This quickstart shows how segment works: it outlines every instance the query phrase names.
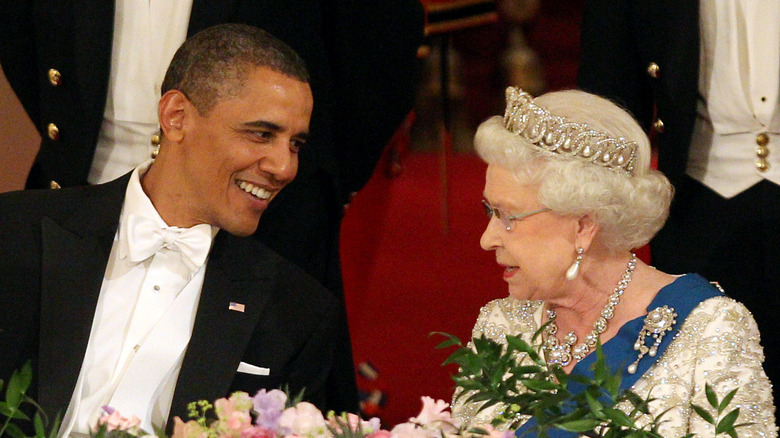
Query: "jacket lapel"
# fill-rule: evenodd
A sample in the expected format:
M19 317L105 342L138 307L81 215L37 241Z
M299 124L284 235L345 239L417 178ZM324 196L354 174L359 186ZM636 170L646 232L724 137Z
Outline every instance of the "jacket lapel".
M232 236L220 230L209 256L205 277L192 334L177 382L167 426L172 427L172 418L178 416L187 421L187 403L204 399L210 401L226 396L260 316L273 292L272 288L276 265L262 255L268 250L253 239ZM231 302L245 305L242 311L229 309Z
M61 221L44 216L41 223L42 249L42 262L41 309L38 376L40 380L39 402L46 411L52 413L68 405L79 374L89 338L94 313L124 198L124 190L129 178L125 177L103 186L84 188L84 192L91 195L68 200L78 207L71 216Z

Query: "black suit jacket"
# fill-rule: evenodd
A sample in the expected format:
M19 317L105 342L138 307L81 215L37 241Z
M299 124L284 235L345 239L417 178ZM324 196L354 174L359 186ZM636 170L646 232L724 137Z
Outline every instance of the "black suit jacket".
M663 122L663 130L655 130L659 152L659 167L676 186L684 176L695 119L698 90L699 48L699 0L586 0L582 25L582 57L578 75L579 88L613 99L630 111L647 130L659 119ZM657 64L659 68L656 78L647 70L651 63Z
M305 387L307 399L327 410L326 393L350 390L352 382L337 383L330 379L337 344L347 343L339 301L315 280L253 239L235 237L221 230L217 235L209 257L192 336L186 352L174 395L171 414L187 419L186 403L202 399L214 400L236 390L246 391L253 395L260 388L278 388L285 384L296 393ZM0 374L5 379L26 360L32 359L35 371L34 395L49 414L65 410L70 400L83 360L108 257L116 230L128 180L126 176L108 184L54 191L27 191L0 195L0 246L16 249L0 256ZM240 361L270 368L270 376L251 376L236 373ZM246 304L245 313L228 310L230 301Z

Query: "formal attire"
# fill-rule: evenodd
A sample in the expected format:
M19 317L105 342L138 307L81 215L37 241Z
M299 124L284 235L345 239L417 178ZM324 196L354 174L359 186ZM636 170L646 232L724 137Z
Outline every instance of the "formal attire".
M239 238L222 231L215 236L205 265L195 269L192 282L199 278L203 286L188 292L186 285L180 295L192 292L197 298L195 308L185 303L182 313L187 320L187 305L191 313L189 343L185 338L181 358L174 354L170 362L175 388L169 396L170 416L187 417L186 403L202 399L213 400L240 389L252 394L261 388L275 389L286 385L294 393L305 389L305 397L324 409L330 409L330 393L343 393L334 397L350 398L354 377L347 375L341 385L336 378L336 349L349 343L339 299L312 278L253 238ZM92 338L93 326L106 337L104 313L113 308L103 301L103 292L121 266L108 266L112 251L122 251L117 231L130 175L106 184L57 190L14 192L0 195L0 242L17 249L0 256L0 365L0 374L6 377L26 360L32 360L35 375L31 394L51 416L66 409L76 387L89 385L79 377L81 370L103 366L96 360L85 364L85 357L96 357L87 346L95 341L98 348L111 348ZM143 360L145 330L132 342L140 347L136 359ZM158 395L162 386L170 376L160 376L150 391ZM174 348L178 334L165 329L169 347ZM142 370L130 361L126 376ZM136 321L130 324L126 337L132 338ZM146 274L147 280L155 268L151 266ZM122 318L115 304L113 314ZM134 389L131 384L128 394L132 397ZM142 298L135 305L143 307Z
M308 67L315 104L310 127L311 138L300 154L298 177L279 194L264 215L254 237L310 274L342 299L343 291L339 253L339 233L344 204L369 180L383 148L413 104L416 86L416 51L423 38L424 13L419 0L374 0L367 2L344 0L301 1L297 0L192 0L186 34L190 36L208 26L230 22L259 26L288 44L300 54ZM27 188L86 185L104 121L109 81L118 77L111 71L115 13L115 1L77 0L25 0L0 2L0 62L11 85L42 136L41 147L28 179ZM343 344L339 369L353 375L350 343ZM333 405L345 410L357 410L357 387L353 385L354 395ZM162 62L156 55L134 65L158 71ZM169 30L164 26L149 33L156 37ZM139 146L144 160L149 147L146 142ZM184 17L185 11L169 11L176 17Z
M741 408L738 423L753 422L751 426L738 429L741 437L777 437L770 384L762 368L763 354L759 341L759 333L751 314L739 303L727 297L697 274L687 274L661 289L648 307L648 312L668 305L677 314L676 322L664 336L655 357L645 355L639 360L634 375L625 371L639 356L634 347L646 322L644 316L627 322L602 348L611 371L623 370L622 388L631 390L643 397L650 396L659 399L650 405L651 414L657 415L668 410L659 431L661 436L682 436L689 432L702 436L714 436L714 430L688 407L691 403L709 407L704 389L708 382L721 398L733 389L739 388L728 409ZM490 302L482 308L472 335L477 338L484 335L497 342L506 343L506 335L520 336L533 345L531 338L541 325L545 305L540 301L521 301L509 297ZM479 404L464 402L464 398L458 398L452 407L455 418L474 424L487 424L502 407L496 406L478 413ZM590 368L597 358L593 352L574 367L572 374L592 375ZM518 436L533 426L533 419L526 419L526 423L518 431ZM556 429L550 436L577 436ZM571 383L569 389L574 393L582 389ZM650 347L652 341L648 335L643 341ZM631 406L619 406L626 411Z
M776 280L780 274L780 143L780 5L776 1L660 0L634 1L587 0L582 27L582 59L577 83L581 88L611 98L627 108L650 133L658 147L658 166L676 186L669 221L651 242L652 264L665 272L697 272L717 282L752 312L763 335L779 330L774 310L780 307L780 295ZM780 381L780 344L765 341L766 371L772 381Z

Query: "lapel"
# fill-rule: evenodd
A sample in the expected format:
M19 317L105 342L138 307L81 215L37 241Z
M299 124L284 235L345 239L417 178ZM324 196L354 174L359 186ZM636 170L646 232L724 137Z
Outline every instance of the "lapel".
M220 1L206 0L193 0L193 2L187 36L189 37L201 30L214 25L227 22L230 13L236 0L224 0Z
M68 405L80 371L88 341L95 309L124 198L125 189L129 175L107 184L75 189L83 191L83 195L67 198L67 202L78 207L68 217L55 219L43 216L41 226L42 264L41 304L38 378L40 382L39 402L48 413Z
M270 251L252 238L235 237L221 230L216 238L208 259L205 277L192 334L177 382L167 426L172 426L172 418L176 416L187 420L186 404L203 399L210 401L226 396L261 314L272 295L277 270L275 258L264 255ZM245 312L233 311L228 308L231 302L245 304Z

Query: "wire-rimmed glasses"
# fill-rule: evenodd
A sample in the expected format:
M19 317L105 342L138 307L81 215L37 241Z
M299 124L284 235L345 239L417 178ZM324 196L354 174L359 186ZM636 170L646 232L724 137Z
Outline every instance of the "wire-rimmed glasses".
M499 209L492 206L484 199L480 202L482 202L485 212L489 219L496 217L507 231L511 231L512 225L512 221L523 219L530 216L552 210L549 208L544 208L511 216L507 215Z

